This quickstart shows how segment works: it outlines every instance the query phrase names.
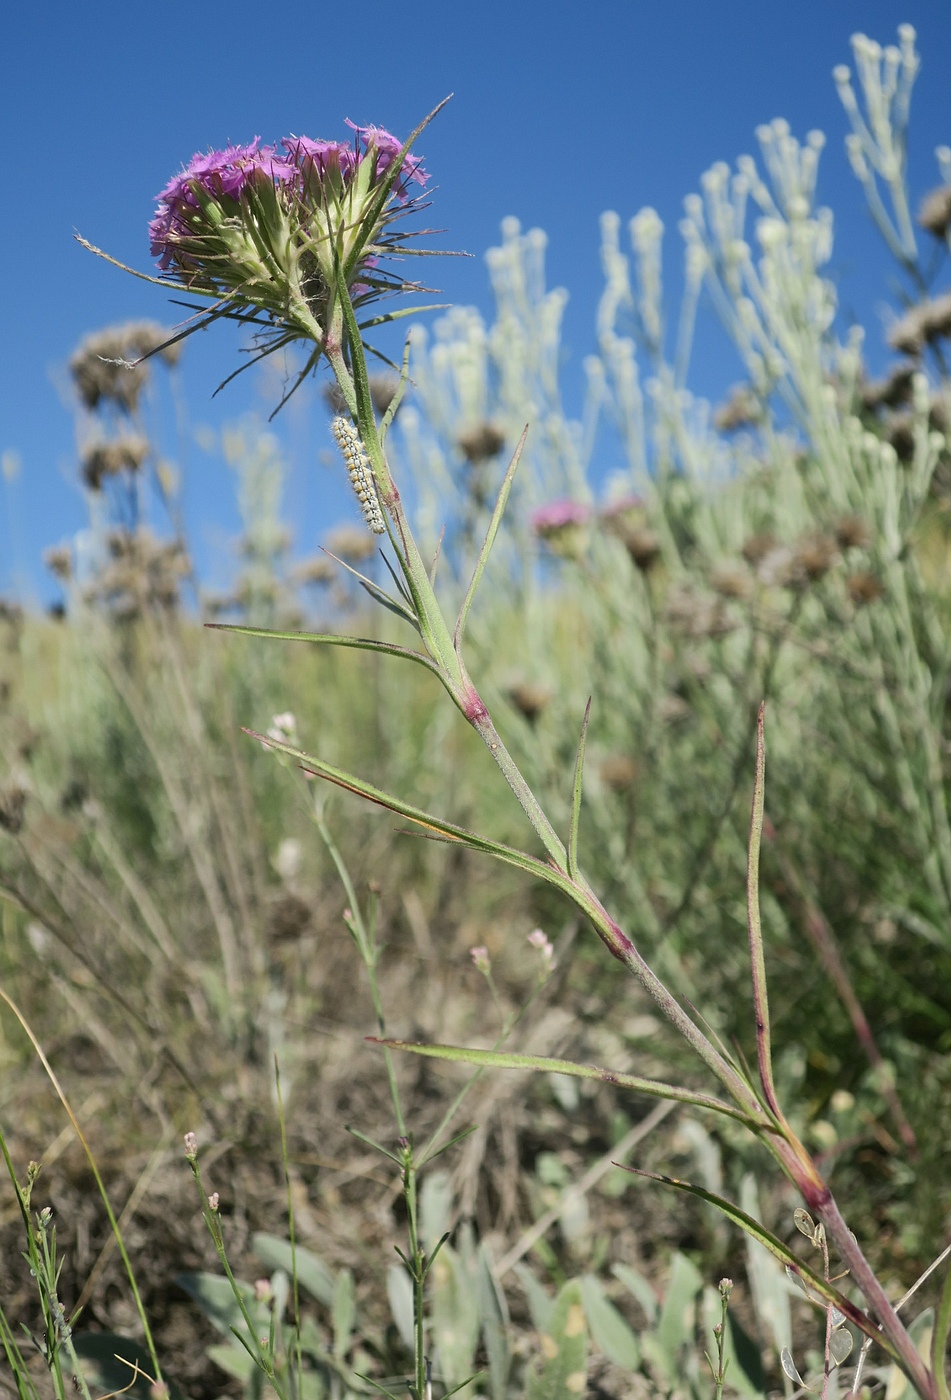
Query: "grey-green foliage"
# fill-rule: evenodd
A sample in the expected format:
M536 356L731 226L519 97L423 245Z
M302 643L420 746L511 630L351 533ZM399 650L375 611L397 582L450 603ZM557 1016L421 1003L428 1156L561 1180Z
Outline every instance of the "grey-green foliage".
M509 447L529 420L528 449L468 635L483 690L517 759L564 831L570 819L568 769L586 699L593 696L581 825L581 864L664 974L724 1032L739 1033L740 988L746 977L742 898L751 744L756 707L769 698L769 816L779 839L765 849L764 904L770 938L783 947L802 998L780 999L778 1039L838 1036L827 1060L861 1065L826 970L807 940L818 916L802 906L813 899L873 1010L887 996L892 1054L922 1032L924 1004L938 1036L950 1012L938 990L951 970L951 806L946 761L951 630L943 562L948 532L932 502L936 469L947 457L948 385L938 356L912 364L900 426L869 402L861 328L840 329L833 279L833 212L816 201L822 136L797 140L782 120L757 130L762 155L714 165L684 205L684 302L670 315L661 280L664 225L653 209L635 215L625 250L619 216L606 214L601 231L605 287L597 318L597 353L585 363L585 415L572 421L551 368L561 362L560 295L544 286L542 236L509 220L489 263L496 299L495 320L458 310L412 341L416 408L403 414L401 449L434 544L443 522L449 525L445 582L465 578L491 499L467 455L468 435L480 420L497 425ZM694 320L700 303L713 305L746 381L739 416L716 413L687 387ZM588 525L552 546L532 536L530 510L565 494L592 507ZM903 161L888 169L898 225L909 201ZM878 102L868 52L856 50L865 100ZM900 59L908 88L914 75L913 36L903 29ZM887 980L874 932L898 939ZM516 698L524 681L544 697L530 716ZM506 456L502 452L477 470L498 481ZM884 1081L878 1070L861 1087L874 1101ZM918 976L923 954L936 975ZM702 962L702 988L689 969Z
M428 1334L435 1384L445 1391L461 1386L465 1395L493 1400L567 1400L584 1392L589 1366L597 1358L633 1377L651 1394L705 1400L711 1385L702 1352L714 1350L713 1327L719 1319L719 1296L684 1254L674 1253L662 1300L644 1276L628 1265L615 1265L613 1285L589 1273L568 1281L553 1295L526 1265L515 1266L536 1333L526 1364L513 1359L523 1355L489 1251L462 1228L454 1245L444 1243L430 1273L428 1287ZM363 1332L349 1269L334 1274L314 1252L273 1236L255 1235L253 1245L258 1258L275 1272L264 1300L249 1284L240 1284L256 1325L266 1334L272 1315L284 1330L283 1346L291 1359L297 1344L286 1317L294 1254L302 1297L319 1304L317 1320L306 1307L299 1336L304 1365L301 1393L316 1400L325 1395L344 1400L369 1393L363 1374L373 1374L371 1357L385 1353L384 1340ZM245 1327L228 1281L210 1274L192 1274L178 1280L228 1341L211 1345L207 1354L254 1395L261 1394L262 1376L240 1339ZM727 1368L726 1394L751 1399L764 1393L763 1367L756 1346L730 1315L725 1345ZM393 1319L408 1354L413 1342L411 1289L397 1285L392 1272L389 1293ZM630 1298L636 1303L641 1322L629 1321ZM439 1180L429 1199L440 1195L444 1181Z
M587 1336L580 1280L572 1280L563 1285L556 1298L546 1327L540 1332L541 1354L530 1371L525 1392L525 1400L568 1400L585 1393L587 1366Z

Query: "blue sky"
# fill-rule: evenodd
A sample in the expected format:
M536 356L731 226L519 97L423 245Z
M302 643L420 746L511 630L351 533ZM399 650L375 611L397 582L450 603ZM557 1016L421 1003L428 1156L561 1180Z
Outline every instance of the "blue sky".
M261 135L270 141L290 132L339 137L345 116L405 134L448 91L456 95L419 145L438 188L430 220L447 230L443 245L470 250L473 260L446 260L433 275L448 300L490 308L483 256L507 214L548 231L548 282L570 290L565 343L575 367L593 347L593 317L599 290L598 217L608 207L627 217L651 203L673 231L685 196L712 162L753 150L756 124L783 115L798 136L817 126L828 135L819 196L835 210L839 301L870 326L873 358L887 292L888 265L842 151L846 123L830 76L833 65L850 59L849 35L858 29L889 43L902 20L915 24L924 61L913 104L911 182L916 198L938 182L933 147L951 141L951 5L945 0L728 0L587 0L581 5L544 0L367 0L349 7L312 0L274 10L257 3L152 5L104 0L86 5L38 2L13 8L5 22L7 62L0 99L8 156L0 229L5 274L0 292L0 451L20 464L14 482L0 481L0 589L36 601L53 596L40 562L42 549L81 528L87 513L75 480L74 432L64 364L84 332L133 316L174 321L162 290L133 280L84 252L71 238L75 229L122 260L149 270L146 229L155 193L195 150ZM213 388L234 363L235 340L225 329L189 341L184 370L191 425L216 424L271 405L248 376L211 403ZM312 459L324 443L325 415L314 400L285 427L292 464L289 506L304 550L342 509ZM191 534L210 569L222 569L235 517L232 480L222 465L190 447L186 454L186 505ZM700 356L693 383L713 395L725 386L721 358Z

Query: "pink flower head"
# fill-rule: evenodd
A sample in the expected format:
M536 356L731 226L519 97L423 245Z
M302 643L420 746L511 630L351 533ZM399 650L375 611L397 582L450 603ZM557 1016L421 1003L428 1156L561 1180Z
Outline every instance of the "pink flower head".
M357 159L362 161L372 148L376 153L375 176L379 179L400 155L403 143L384 128L373 125L358 126L346 118L346 122L356 134ZM411 180L423 187L430 177L422 168L421 158L407 154L403 162L395 188L400 199L405 201L408 197L407 185ZM359 151L361 143L366 148L364 152Z
M260 137L246 145L229 145L224 149L195 154L181 173L173 177L159 195L156 213L149 225L150 249L164 270L175 264L189 261L177 246L179 240L192 236L194 221L201 209L200 192L216 201L222 198L238 202L257 176L281 186L295 179L297 172L294 164L277 154L275 146L260 146Z
M470 956L474 965L478 971L484 974L488 973L490 969L490 960L487 947L480 945L470 949Z
M570 527L580 527L587 523L590 517L590 509L582 503L566 499L562 499L547 504L534 511L530 518L532 528L537 535L546 539Z
M346 184L358 164L358 157L352 146L346 142L315 140L302 136L292 136L280 140L291 163L302 168L307 162L321 177L336 170Z

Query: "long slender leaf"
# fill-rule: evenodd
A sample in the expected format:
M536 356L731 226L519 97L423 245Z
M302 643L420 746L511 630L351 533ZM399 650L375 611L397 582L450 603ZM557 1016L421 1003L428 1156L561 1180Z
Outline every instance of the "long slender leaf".
M298 761L304 772L317 776L402 816L445 840L459 843L493 856L561 889L583 907L583 894L565 873L546 863L515 848L496 842L441 819L376 788L353 775L338 769L308 753L246 727L243 732L261 743Z
M454 632L453 642L458 654L471 608L499 529L528 432L527 425L522 433L500 487L486 535L478 555L470 582L459 613Z
M936 1314L932 1342L931 1364L935 1379L938 1393L938 1400L951 1400L946 1373L948 1336L951 1329L951 1270L946 1275Z
M769 1126L765 1119L758 1122L734 1106L713 1096L657 1081L598 1067L555 1058L436 1044L413 1043L395 1039L367 1037L367 1042L432 1058L487 1067L503 1068L561 1074L605 1082L654 1097L683 1102L729 1116L752 1128L765 1129Z
M767 1104L782 1122L782 1116L776 1094L772 1071L770 1023L762 930L759 899L759 864L764 812L765 766L765 701L758 712L756 743L756 767L748 849L747 878L747 906L754 1007L756 1020L757 1050L760 1079Z
M548 1327L542 1337L543 1358L530 1372L525 1390L526 1400L570 1400L585 1392L587 1368L587 1340L580 1280L571 1280L563 1286L557 1297Z
M584 758L587 734L591 710L592 700L589 696L585 710L577 752L573 779L571 819L567 849L567 861L568 873L575 880L579 873L577 851L583 779Z
M374 639L358 638L342 635L299 632L286 632L240 624L208 623L203 626L213 630L219 630L248 636L269 638L277 640L306 642L389 654L412 661L428 669L442 679L438 666L426 655L412 649Z
M820 1297L833 1304L845 1317L886 1351L892 1359L901 1364L897 1350L892 1343L878 1328L871 1318L799 1258L778 1238L759 1222L731 1202L703 1188L676 1178L623 1165L624 1170L647 1179L659 1182L694 1196L715 1206L729 1219L754 1238L793 1272L801 1277Z

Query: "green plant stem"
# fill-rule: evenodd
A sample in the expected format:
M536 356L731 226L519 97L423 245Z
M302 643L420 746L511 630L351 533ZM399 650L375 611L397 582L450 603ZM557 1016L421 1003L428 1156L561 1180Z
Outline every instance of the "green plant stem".
M376 971L379 952L364 920L352 878L322 814L315 806L310 806L311 811L319 833L336 868L349 902L351 931L365 969L374 1011L381 1036L385 1036L385 1019ZM387 1078L399 1136L406 1137L406 1126L392 1054L387 1048L384 1055Z

